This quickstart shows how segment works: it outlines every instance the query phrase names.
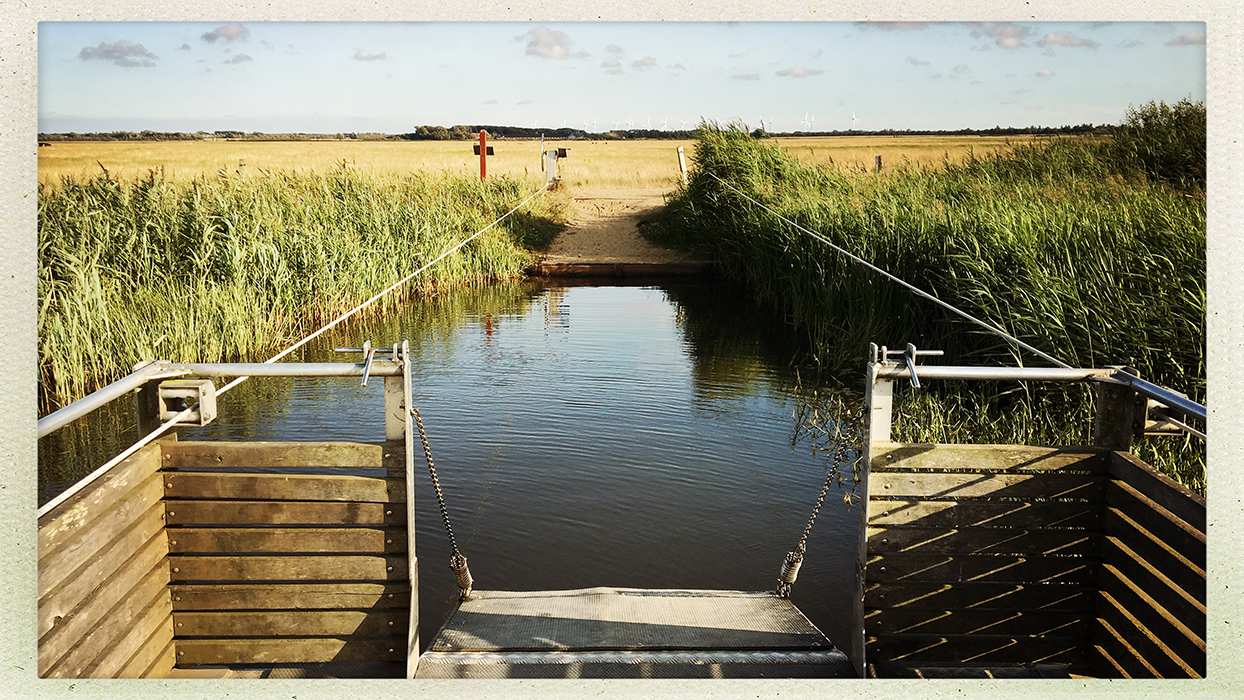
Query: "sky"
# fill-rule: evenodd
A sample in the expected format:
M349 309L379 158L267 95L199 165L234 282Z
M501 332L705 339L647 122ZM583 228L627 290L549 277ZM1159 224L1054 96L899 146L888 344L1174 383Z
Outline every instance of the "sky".
M1153 101L1206 100L1206 25L1199 22L578 22L563 23L363 22L40 22L38 37L38 115L40 132L139 131L408 132L421 125L493 125L585 128L596 133L617 128L689 129L703 119L767 127L770 131L981 128L1120 123L1128 107Z

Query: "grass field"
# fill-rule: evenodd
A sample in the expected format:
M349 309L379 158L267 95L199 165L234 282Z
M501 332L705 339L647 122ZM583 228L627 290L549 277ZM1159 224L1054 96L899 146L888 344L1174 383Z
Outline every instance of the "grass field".
M64 177L84 178L101 174L105 168L113 178L134 179L156 169L167 179L185 181L226 171L235 174L244 160L247 177L270 171L328 172L345 166L360 173L388 176L420 172L478 175L478 157L472 154L472 143L463 141L272 141L142 141L138 142L56 142L38 149L39 179L46 186L55 186ZM571 140L545 143L547 147L569 147L569 158L561 160L563 182L570 187L673 187L679 178L677 147L684 146L689 168L695 142L674 140ZM958 161L973 153L979 156L1033 140L1029 137L1004 138L968 136L938 137L859 137L808 137L772 139L785 151L803 163L832 164L846 170L872 167L875 155L882 155L884 165L908 162L937 166L946 158ZM539 140L490 140L495 152L488 162L489 175L523 179L536 184L543 182Z

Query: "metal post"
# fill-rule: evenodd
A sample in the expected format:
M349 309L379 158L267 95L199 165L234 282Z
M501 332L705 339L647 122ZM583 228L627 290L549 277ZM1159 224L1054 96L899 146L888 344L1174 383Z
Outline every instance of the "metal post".
M557 162L558 158L556 149L550 149L544 153L545 159L546 183L550 187L554 185L558 178L557 173Z
M687 170L685 161L684 148L680 146L678 146L677 151L681 179L684 184L687 182Z
M408 551L408 573L410 588L410 601L407 654L407 678L414 679L419 661L419 612L418 569L416 549L413 422L411 412L413 406L409 342L404 339L401 349L402 376L400 377L403 408L403 417L402 424L405 452L405 479ZM386 405L389 384L386 380Z
M875 443L890 441L893 380L878 378L878 372L885 363L884 355L878 357L877 349L874 344L865 377L865 434L860 457L864 466L860 487L860 491L855 588L853 602L853 623L850 651L858 675L862 678L867 675L865 615L864 601L866 581L868 511L871 473L871 456Z

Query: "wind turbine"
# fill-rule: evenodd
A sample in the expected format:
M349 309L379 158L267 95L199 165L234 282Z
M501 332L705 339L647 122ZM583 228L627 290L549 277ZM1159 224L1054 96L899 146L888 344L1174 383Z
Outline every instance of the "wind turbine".
M652 118L648 117L645 124L645 129L650 130L651 128L651 119Z
M857 121L858 121L854 112L853 110L852 115L852 131L854 131L856 126Z
M614 128L614 130L617 130L617 128L622 122L619 120L611 120L613 124Z
M680 116L679 118L680 126L682 130L685 130L685 126L688 122L687 120L683 120Z
M662 131L666 130L667 120L668 122L668 117L663 117L660 122L660 127Z
M558 128L565 128L568 120L568 118L567 118L565 119L564 119L560 127Z
M811 123L808 116L808 112L805 112L805 116L800 123L804 126L806 131L809 128Z
M625 122L628 130L632 129L633 124L634 122L634 118L632 118L625 120Z
M815 119L815 115L813 114L814 115L810 115L808 123L809 129L811 131L814 124Z

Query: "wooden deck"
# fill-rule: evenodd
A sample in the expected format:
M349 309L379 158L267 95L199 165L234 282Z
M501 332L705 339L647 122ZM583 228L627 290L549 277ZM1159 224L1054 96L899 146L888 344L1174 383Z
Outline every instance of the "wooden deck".
M771 593L709 590L651 590L616 588L593 588L579 590L527 592L480 591L459 606L420 658L417 678L538 678L855 677L852 663L793 604Z

